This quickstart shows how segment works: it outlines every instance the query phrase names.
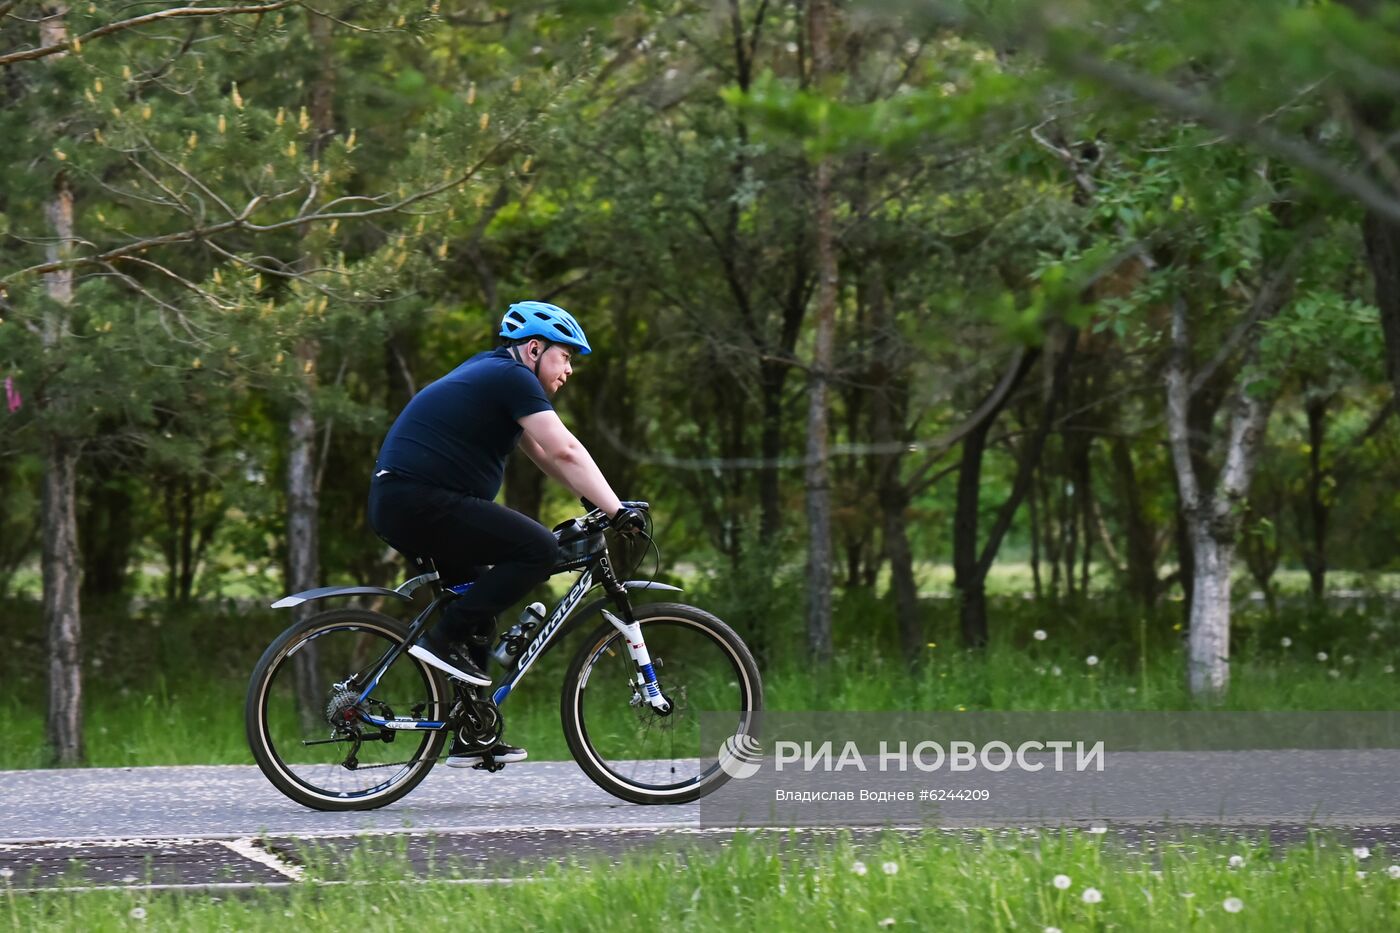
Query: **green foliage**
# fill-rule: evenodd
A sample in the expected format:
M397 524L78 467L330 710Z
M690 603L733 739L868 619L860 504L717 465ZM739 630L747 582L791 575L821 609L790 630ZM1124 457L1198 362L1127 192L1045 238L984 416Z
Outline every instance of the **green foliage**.
M935 442L977 410L1018 347L1039 345L1057 322L1080 328L1071 390L1035 475L1036 527L1023 505L1006 540L1007 561L1036 556L1046 601L1071 593L1061 569L1092 550L1095 587L1129 581L1129 545L1142 544L1159 590L1175 594L1177 491L1164 441L1162 376L1172 298L1188 300L1192 367L1269 397L1275 410L1251 505L1252 540L1288 571L1303 562L1310 538L1308 406L1327 400L1321 460L1332 567L1388 569L1400 527L1395 422L1373 422L1390 396L1356 200L1202 111L1182 112L1084 68L1087 59L1168 85L1250 128L1280 133L1352 172L1372 163L1349 110L1387 106L1400 6L1317 3L1083 3L1068 9L1020 0L842 11L834 76L814 83L803 6L738 2L733 19L702 4L579 2L522 7L330 4L335 23L297 6L260 19L227 16L95 39L71 54L8 66L0 122L14 170L0 184L0 373L17 381L26 404L0 414L0 579L37 592L40 456L49 437L79 441L87 490L112 474L132 489L128 594L164 597L181 540L205 538L192 596L266 595L284 562L287 413L308 392L317 419L323 577L381 583L395 572L364 520L365 481L385 429L413 392L490 343L504 303L545 295L578 313L596 346L557 403L620 492L655 502L667 571L695 568L704 600L770 652L802 643L805 418L812 337L814 164L832 165L840 275L832 407L833 489L842 559L838 644L896 655L879 494L886 464L911 497L902 515L919 564L947 555L958 453ZM37 273L52 234L45 212L60 178L73 189L78 257L164 236L144 251L78 267L74 303L57 305ZM995 425L984 471L983 522L1006 494L1047 388L1037 367ZM1063 609L1074 639L1128 666L1145 641L1111 613ZM1227 393L1212 381L1198 388L1194 444L1208 477L1217 458ZM1152 620L1151 657L1174 658L1169 607L1131 604L1122 617ZM1051 609L998 606L994 621L1016 649ZM1257 329L1246 325L1272 275L1289 263L1290 300ZM1024 695L959 679L959 693L920 693L930 703L1019 700ZM946 646L958 637L947 607L926 605L929 639ZM1290 615L1265 622L1247 610L1237 628L1246 651ZM74 5L68 26L76 33L110 20L111 9ZM8 49L34 42L34 24L9 16L0 27ZM542 500L547 520L573 514L570 498L551 485ZM111 507L84 492L95 528ZM877 407L887 402L890 437L877 437ZM308 209L347 216L291 223ZM315 103L330 76L329 116Z

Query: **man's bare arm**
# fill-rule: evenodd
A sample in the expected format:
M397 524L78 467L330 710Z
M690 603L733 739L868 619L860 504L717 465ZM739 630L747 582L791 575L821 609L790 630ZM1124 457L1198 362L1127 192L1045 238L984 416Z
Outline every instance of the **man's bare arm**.
M518 445L521 450L543 473L552 478L563 483L563 480L554 464L544 453L542 449L528 434L523 434Z
M527 455L547 474L555 478L576 495L587 498L608 515L615 515L621 508L621 502L586 449L565 426L553 410L533 413L518 420L524 431L521 443Z

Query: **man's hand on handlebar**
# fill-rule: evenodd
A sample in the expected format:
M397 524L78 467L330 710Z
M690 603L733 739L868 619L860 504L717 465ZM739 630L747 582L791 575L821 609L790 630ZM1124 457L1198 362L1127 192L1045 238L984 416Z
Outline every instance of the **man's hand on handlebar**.
M611 525L613 529L624 535L631 535L645 531L646 523L644 514L638 509L625 507L617 512L611 519Z
M642 501L623 501L622 508L611 516L608 522L608 526L623 534L632 534L645 531L646 524L644 512L649 509L649 503ZM600 511L588 498L582 498L580 503L591 512Z

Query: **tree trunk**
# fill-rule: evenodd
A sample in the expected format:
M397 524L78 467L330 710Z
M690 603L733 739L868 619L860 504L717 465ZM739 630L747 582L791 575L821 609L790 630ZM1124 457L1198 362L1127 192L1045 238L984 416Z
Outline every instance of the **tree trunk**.
M1128 592L1145 608L1150 609L1155 606L1157 598L1158 578L1155 566L1154 531L1144 511L1130 447L1127 440L1120 436L1115 436L1110 443L1110 456L1114 469L1126 534L1126 569Z
M76 504L77 445L58 435L47 437L45 469L43 475L43 605L47 634L47 650L49 659L47 737L51 762L65 766L81 764L85 756L82 728L81 632Z
M1039 490L1042 485L1038 468L1032 480L1032 488L1027 498L1029 525L1030 551L1030 564L1032 576L1034 598L1038 603L1043 597L1043 586L1040 569L1040 547Z
M807 426L807 451L805 472L806 508L809 537L807 575L808 585L807 630L808 654L813 660L825 663L832 656L832 548L829 450L829 384L831 376L838 283L835 237L833 226L832 160L824 155L817 162L815 174L814 207L816 235L817 303ZM830 55L828 33L830 10L828 0L813 0L809 7L808 19L813 57L813 78L818 84L830 69Z
M993 424L1011 396L1023 382L1039 355L1039 351L1024 351L1019 359L1007 390L1000 403L989 409L982 421L963 438L953 530L954 589L958 592L963 641L967 646L980 646L986 643L988 633L986 620L984 584L986 570L981 567L977 544L980 503L980 472L988 435Z
M116 600L125 593L132 546L132 497L126 476L110 473L99 467L88 486L86 504L80 515L78 532L82 547L83 580L80 595L83 604Z
M1068 328L1063 331L1063 342L1055 358L1049 384L1036 430L1021 448L1012 489L1000 506L984 545L977 551L978 496L982 455L986 444L986 436L1005 402L989 411L984 421L964 438L964 454L959 476L958 499L955 515L954 563L955 575L954 586L959 591L964 642L971 648L987 644L988 634L985 601L985 580L1022 501L1030 490L1048 437L1053 428L1056 412L1064 398L1078 337L1077 329ZM1012 385L1012 391L1025 377L1038 354L1030 351L1024 353Z
M763 462L758 477L760 512L760 541L765 545L773 542L781 527L782 506L779 471L776 464L782 453L782 431L783 421L782 398L788 369L786 364L765 361L760 364L760 386L762 411L761 444L760 449Z
M1094 504L1092 490L1091 459L1091 445L1086 441L1076 453L1075 488L1083 545L1081 556L1081 573L1080 592L1084 598L1088 598L1094 536L1094 526L1093 522Z
M186 478L182 483L180 505L179 546L180 565L178 599L180 604L188 605L192 599L195 570L194 564L195 524L195 515L198 498L194 483Z
M1400 398L1400 226L1369 210L1363 218L1362 231L1368 260L1375 285L1375 300L1379 311L1384 341L1386 370L1396 396Z
M1188 334L1186 301L1178 295L1173 302L1171 322L1171 352L1166 374L1168 435L1193 566L1189 620L1187 681L1193 697L1220 697L1229 687L1230 571L1245 509L1245 501L1258 450L1262 445L1270 404L1247 390L1243 383L1237 388L1231 413L1224 465L1215 479L1213 491L1207 492L1193 459L1190 443L1190 343ZM1273 309L1260 317L1276 313L1286 299L1280 295Z
M49 661L46 736L52 763L59 765L77 765L84 760L81 702L82 694L81 670L80 555L76 516L78 442L64 435L61 428L49 427L45 432L44 443L42 559L43 605ZM69 308L73 298L73 275L66 269L44 275L50 306L44 316L41 341L48 363L55 368L69 329ZM46 210L54 238L45 253L51 262L67 257L73 241L74 198L66 176L60 172ZM45 5L40 26L40 43L46 45L67 42L67 3L58 2ZM49 412L65 407L69 400L44 397L39 403ZM67 55L61 53L52 57L56 62Z
M516 449L507 460L505 475L505 505L535 520L539 520L544 491L544 474L520 451Z
M975 647L985 645L988 638L983 579L977 573L978 533L982 463L987 439L995 418L989 417L963 438L953 528L954 587L958 594L962 636L965 645Z
M289 425L287 490L288 582L290 593L316 587L319 582L319 497L316 462L317 425L313 407L316 393L319 346L313 337L303 336L295 346L299 383L293 395ZM307 21L318 68L309 88L309 113L316 135L308 155L315 159L335 132L334 115L335 73L330 19L312 12ZM318 655L313 644L296 654L294 669L300 712L305 723L314 721L324 700L324 689L320 686ZM298 621L311 614L311 604L304 604L295 611ZM310 255L313 265L319 265L318 256Z
M869 307L873 346L870 377L872 439L878 452L874 455L876 500L879 507L884 556L889 560L900 643L906 662L913 665L925 656L925 626L919 603L908 531L907 511L911 495L900 476L905 453L902 439L897 434L896 423L903 425L908 395L905 358L890 308L882 266L878 260L866 262L859 280L861 302Z
M1040 496L1042 537L1044 558L1050 569L1050 578L1047 590L1052 600L1058 601L1061 595L1060 584L1060 543L1058 531L1058 524L1055 520L1052 486L1053 476L1049 475L1043 463L1037 471L1035 488L1032 494Z
M316 422L311 408L314 370L305 374L293 401L294 407L290 420L287 489L288 592L297 592L316 587L319 583L318 498L315 484L315 456ZM307 722L316 713L324 692L317 687L317 659L313 643L296 654L295 673L300 711ZM314 363L315 354L300 344L298 355L303 364ZM310 615L314 604L306 603L296 609L296 617L299 621Z
M1309 441L1308 503L1309 509L1309 540L1304 548L1303 560L1309 574L1311 595L1314 601L1320 603L1325 593L1327 569L1326 539L1330 509L1325 499L1323 488L1326 477L1322 459L1322 452L1325 441L1327 408L1330 399L1319 396L1309 399L1306 405Z
M1231 604L1230 575L1234 548L1232 544L1219 542L1210 534L1209 529L1198 523L1192 534L1191 543L1195 561L1193 581L1191 623L1188 640L1188 685L1192 696L1219 696L1228 688Z

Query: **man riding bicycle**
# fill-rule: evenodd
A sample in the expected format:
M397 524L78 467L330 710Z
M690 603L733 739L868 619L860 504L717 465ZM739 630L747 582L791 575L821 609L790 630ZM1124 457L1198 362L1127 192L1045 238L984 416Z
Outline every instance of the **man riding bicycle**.
M512 303L501 321L499 348L477 354L414 396L389 429L377 458L368 501L368 520L378 536L407 557L433 559L444 585L472 584L443 610L440 621L409 649L410 653L461 682L483 687L492 682L485 670L496 616L549 577L560 560L555 535L537 521L494 502L502 484L506 459L517 443L542 471L613 517L613 527L622 531L641 529L643 515L625 508L585 448L560 420L551 401L572 373L572 355L592 352L581 326L565 309L541 301ZM491 748L471 746L454 737L448 766L469 767L490 753L498 763L524 760L526 750L500 742Z

